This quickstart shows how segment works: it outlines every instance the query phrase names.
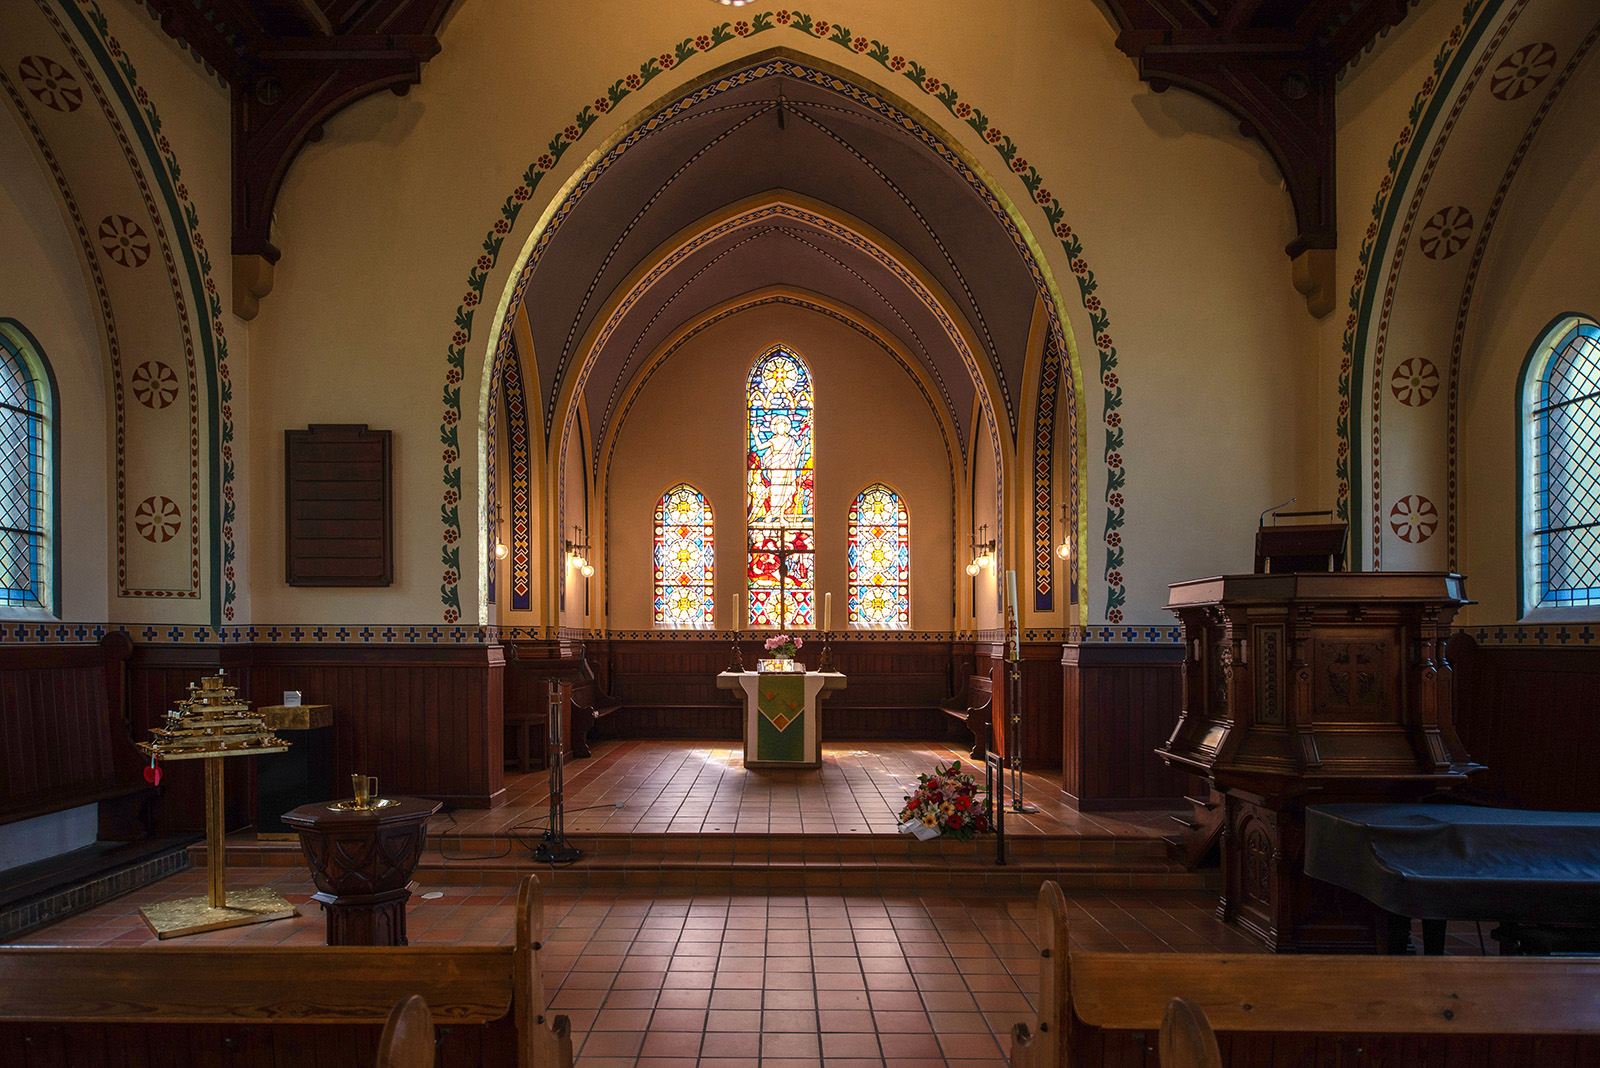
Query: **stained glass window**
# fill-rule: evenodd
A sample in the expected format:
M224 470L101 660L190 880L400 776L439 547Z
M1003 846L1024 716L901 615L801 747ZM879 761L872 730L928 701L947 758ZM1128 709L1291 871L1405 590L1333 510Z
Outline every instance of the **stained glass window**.
M906 510L897 493L880 483L867 487L851 505L848 523L848 617L850 623L873 627L906 627L909 621L908 577L909 572L908 525Z
M1600 328L1591 322L1567 320L1557 331L1547 349L1547 363L1530 390L1531 531L1529 568L1535 606L1600 606Z
M779 345L757 360L747 384L747 581L749 597L749 626L756 628L815 627L814 561L813 390L807 367L799 357Z
M47 529L49 456L48 441L48 386L7 329L0 329L0 607L40 607L45 605L45 584L48 573L49 533Z
M659 500L655 511L654 620L657 625L669 627L708 627L714 624L714 537L712 512L703 494L689 484L680 484L668 490Z

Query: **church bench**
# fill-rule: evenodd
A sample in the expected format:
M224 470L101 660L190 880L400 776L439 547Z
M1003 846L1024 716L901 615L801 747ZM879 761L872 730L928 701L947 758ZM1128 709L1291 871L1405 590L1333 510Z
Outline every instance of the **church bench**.
M983 762L989 745L993 697L991 680L988 676L971 675L959 693L941 703L941 710L970 732L972 739L970 755L975 761Z
M1037 1032L1020 1022L1012 1030L1011 1068L1091 1068L1103 1065L1156 1067L1154 1040L1172 999L1185 998L1201 1011L1217 1034L1220 1063L1235 1068L1267 1068L1278 1065L1452 1066L1537 1064L1544 1068L1573 1068L1600 1063L1600 959L1497 957L1402 958L1382 956L1246 955L1202 953L1070 953L1065 900L1055 882L1046 882L1040 890L1040 1014Z
M599 720L623 708L624 702L602 690L583 649L580 645L577 676L573 679L571 703L571 735L568 748L572 757L585 758L591 755L589 744L590 734Z
M17 822L97 803L102 838L133 841L148 833L143 811L155 791L143 778L144 759L135 746L125 711L125 664L132 651L131 639L118 630L95 644L46 643L0 647L0 796L0 824Z
M401 947L266 947L0 948L0 1064L22 1068L86 1068L125 1063L185 1068L227 1064L244 1068L307 1068L374 1063L385 1022L396 1002L420 994L439 1033L439 1068L571 1068L571 1040L566 1016L548 1016L540 971L543 890L531 875L519 886L514 946L413 945Z

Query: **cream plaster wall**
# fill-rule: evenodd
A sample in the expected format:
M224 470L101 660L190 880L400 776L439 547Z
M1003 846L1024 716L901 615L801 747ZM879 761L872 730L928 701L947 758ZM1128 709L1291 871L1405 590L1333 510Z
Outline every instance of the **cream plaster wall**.
M0 259L0 317L14 319L33 334L55 374L59 402L60 484L58 526L63 557L62 585L54 616L67 621L106 620L113 554L110 530L108 406L104 348L97 305L91 298L78 245L68 225L53 183L35 157L32 142L9 116L0 121ZM0 618L48 618L35 611L0 609Z
M1341 77L1336 101L1338 243L1334 309L1319 326L1316 424L1320 501L1315 507L1334 508L1338 489L1336 470L1339 385L1343 340L1351 312L1349 298L1364 237L1373 221L1372 209L1400 133L1408 124L1410 107L1427 79L1433 75L1433 61L1462 17L1461 0L1422 0L1400 27L1384 36ZM1351 525L1365 532L1370 522L1370 506L1364 494L1352 503ZM1361 426L1369 441L1368 390L1360 382L1355 385ZM1362 561L1351 560L1351 567L1370 565L1370 546L1366 546ZM1367 473L1362 473L1363 486L1371 488ZM1351 461L1355 469L1365 471L1358 460Z
M717 627L730 626L732 594L741 596L741 615L746 607L744 549L745 384L753 361L777 341L789 344L811 369L817 401L814 446L818 614L821 619L821 593L833 592L833 629L843 631L846 619L846 527L849 504L865 486L880 480L899 492L909 512L912 579L911 629L944 631L952 627L952 468L933 413L906 373L878 347L845 325L810 311L775 305L748 310L702 332L671 356L643 388L619 433L607 481L607 568L610 627L627 630L653 628L653 513L661 494L682 480L706 493L715 516Z
M467 0L447 24L443 50L408 97L374 96L336 118L291 169L278 204L278 237L285 254L276 288L253 327L252 427L256 617L278 621L438 618L441 389L454 314L484 234L521 173L576 111L641 62L736 15L699 0L575 5ZM1288 203L1265 151L1241 137L1221 111L1181 92L1152 95L1113 45L1114 31L1092 4L1021 0L1003 5L843 0L814 12L922 62L1009 133L1065 204L1110 312L1125 399L1129 621L1162 619L1166 582L1247 564L1250 526L1259 508L1298 491L1316 476L1310 365L1315 329L1289 284L1282 247L1293 233ZM281 574L281 430L321 421L364 422L396 431L397 581L388 591L289 590ZM912 84L837 46L781 28L687 60L607 116L558 165L524 211L477 314L464 395L474 396L494 305L511 274L511 260L560 182L640 108L716 65L773 45L806 50L913 99L986 168L1004 167L992 149ZM1088 377L1091 618L1104 618L1104 467L1098 363L1069 263L1019 179L1000 173L994 180L1039 239L1065 297ZM476 588L475 560L463 559L463 596ZM463 498L477 497L470 463Z
M1591 51L1551 111L1515 179L1496 226L1478 282L1463 354L1460 408L1460 555L1462 572L1470 576L1469 593L1480 602L1462 617L1472 623L1509 623L1522 616L1517 597L1517 519L1519 507L1516 450L1519 375L1531 348L1554 318L1572 312L1600 319L1600 251L1594 236L1600 233L1600 140L1595 137L1594 116L1600 113L1600 64ZM1600 620L1600 609L1575 610L1567 619Z

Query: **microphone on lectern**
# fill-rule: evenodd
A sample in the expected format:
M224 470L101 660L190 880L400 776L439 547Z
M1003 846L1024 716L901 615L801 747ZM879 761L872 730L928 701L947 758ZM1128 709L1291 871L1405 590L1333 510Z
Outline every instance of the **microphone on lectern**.
M1295 503L1298 497L1291 497L1290 499L1277 505L1271 506L1263 511L1258 521L1258 526L1264 526L1264 521L1268 514L1291 503Z

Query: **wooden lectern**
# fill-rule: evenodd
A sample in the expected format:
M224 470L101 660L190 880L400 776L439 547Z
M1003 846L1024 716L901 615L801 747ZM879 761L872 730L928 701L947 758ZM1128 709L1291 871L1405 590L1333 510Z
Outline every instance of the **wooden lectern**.
M1171 739L1156 752L1170 764L1204 777L1223 795L1222 852L1224 886L1218 912L1278 952L1374 952L1387 929L1376 911L1352 894L1304 875L1304 805L1340 801L1409 801L1459 785L1480 766L1471 763L1454 729L1452 678L1444 653L1454 614L1466 601L1462 576L1446 573L1324 572L1225 576L1173 584L1168 607L1181 621L1185 646L1183 710Z
M1346 557L1347 523L1325 523L1281 526L1259 526L1256 533L1253 569L1255 573L1278 573L1343 571ZM1287 516L1328 515L1326 512L1274 513L1274 517Z

